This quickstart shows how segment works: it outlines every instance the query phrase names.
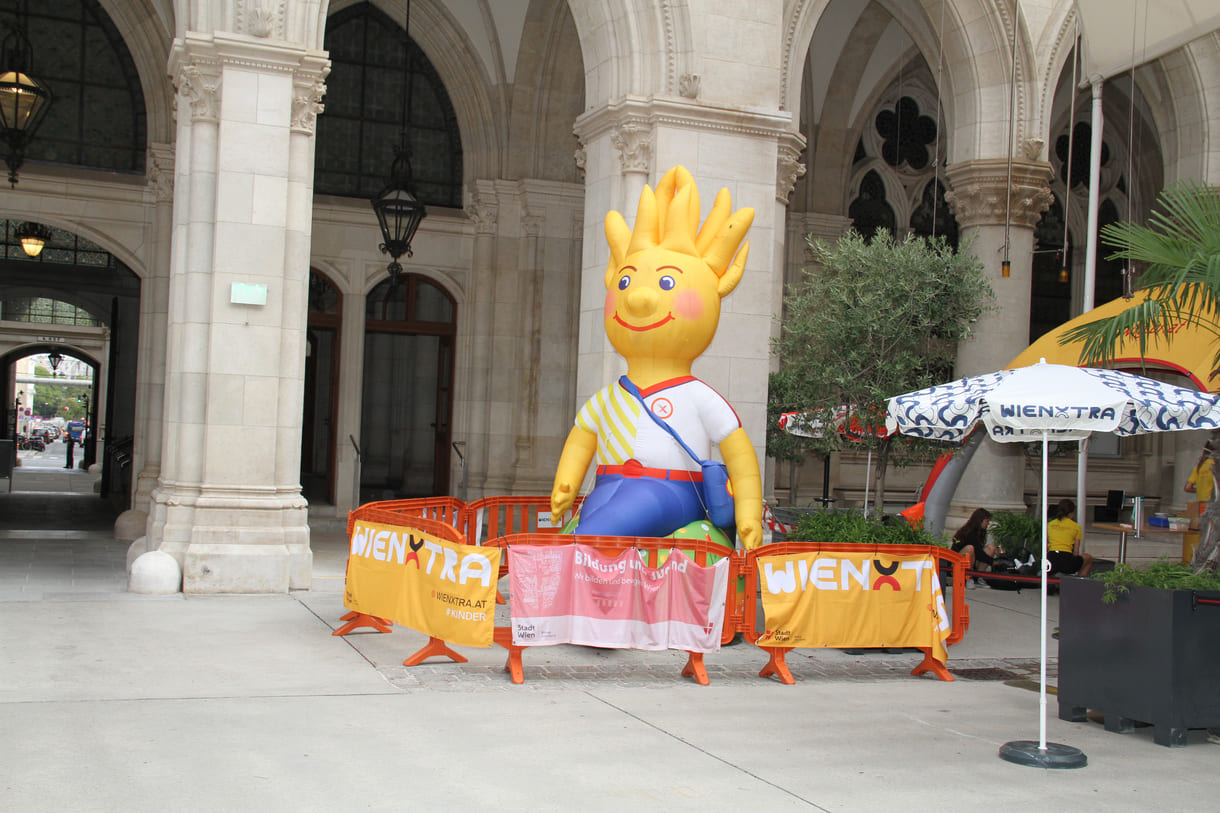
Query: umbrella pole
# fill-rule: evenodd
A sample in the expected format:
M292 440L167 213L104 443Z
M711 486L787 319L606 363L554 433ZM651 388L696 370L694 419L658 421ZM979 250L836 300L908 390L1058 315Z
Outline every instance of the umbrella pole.
M863 514L865 518L869 518L869 491L871 483L871 466L872 454L871 449L868 452L866 468L866 481L864 499L864 507Z
M1003 760L1032 767L1053 768L1078 768L1087 766L1087 758L1084 753L1075 747L1053 743L1048 746L1046 739L1046 672L1047 650L1046 622L1047 612L1047 579L1050 565L1047 556L1048 543L1047 520L1049 498L1048 491L1048 466L1049 432L1043 429L1042 441L1041 532L1042 566L1041 571L1040 668L1039 710L1040 714L1038 742L1026 741L1012 741L1000 746L999 755Z
M1078 518L1083 529L1087 512L1087 490L1086 486L1089 442L1089 437L1079 440L1078 445L1077 480L1076 486L1077 494ZM1082 539L1079 552L1083 554L1087 540Z
M1048 447L1048 433L1043 431L1042 460L1041 509L1041 583L1040 664L1040 687L1039 704L1040 708L1039 749L1045 751L1046 747L1046 710L1047 704L1046 685L1047 637L1046 631L1047 605L1047 576L1049 568L1048 553Z

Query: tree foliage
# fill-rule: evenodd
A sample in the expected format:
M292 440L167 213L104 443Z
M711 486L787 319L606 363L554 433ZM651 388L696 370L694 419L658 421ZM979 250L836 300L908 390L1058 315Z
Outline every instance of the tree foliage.
M778 437L784 430L769 422L768 451L784 452L782 459L792 459L801 450L828 454L850 443L856 448L879 450L877 506L884 503L884 472L889 461L901 465L915 457L926 458L927 443L904 437L878 439L889 397L951 380L958 343L969 337L980 315L991 306L993 295L977 258L963 251L956 251L942 240L910 236L898 241L881 229L870 240L851 230L834 243L809 241L820 270L805 272L803 281L787 291L782 332L774 347L781 365L771 380L771 412L795 411L805 413L818 436L794 444Z
M86 420L84 401L85 397L93 395L90 387L81 385L71 385L57 382L44 367L37 367L34 374L39 378L47 378L45 382L41 381L36 385L32 409L33 414L48 420L57 417L67 420Z
M1146 223L1119 222L1107 225L1100 234L1104 242L1117 250L1109 258L1127 260L1144 266L1137 288L1149 290L1147 300L1113 316L1082 325L1064 334L1061 343L1084 342L1080 360L1088 365L1102 365L1113 360L1117 346L1124 336L1133 335L1140 337L1141 356L1146 355L1146 337L1158 334L1167 338L1170 350L1178 327L1185 324L1216 336L1213 366L1220 367L1220 190L1192 181L1184 181L1164 189ZM1203 517L1201 539L1191 566L1195 573L1220 570L1220 501L1211 501Z
M1147 300L1114 316L1081 325L1062 336L1061 343L1084 342L1080 360L1089 365L1102 365L1113 360L1117 346L1125 335L1139 336L1142 352L1149 336L1160 334L1171 339L1183 323L1207 331L1217 338L1214 364L1220 367L1220 191L1189 180L1163 190L1146 224L1123 222L1109 224L1101 230L1102 241L1117 250L1108 257L1144 265L1136 288L1150 292Z

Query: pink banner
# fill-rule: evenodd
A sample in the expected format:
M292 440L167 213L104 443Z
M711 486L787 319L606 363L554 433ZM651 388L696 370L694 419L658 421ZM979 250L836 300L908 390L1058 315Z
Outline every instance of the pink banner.
M703 568L679 550L671 549L661 567L649 568L639 550L628 550L613 559L584 544L557 546L513 546L509 548L510 610L514 645L533 646L569 643L610 648L627 648L651 650L677 649L695 652L718 652L724 620L729 561L725 559Z

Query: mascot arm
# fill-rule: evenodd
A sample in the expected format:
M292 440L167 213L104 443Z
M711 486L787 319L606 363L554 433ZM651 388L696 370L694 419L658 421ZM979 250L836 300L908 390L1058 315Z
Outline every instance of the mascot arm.
M563 517L574 503L580 485L594 456L597 446L597 436L579 426L574 426L566 441L560 457L551 494L552 523L559 525Z
M744 429L739 428L723 440L719 447L727 468L734 497L737 533L746 549L751 551L762 543L762 522L763 506L761 477L757 457L752 444Z

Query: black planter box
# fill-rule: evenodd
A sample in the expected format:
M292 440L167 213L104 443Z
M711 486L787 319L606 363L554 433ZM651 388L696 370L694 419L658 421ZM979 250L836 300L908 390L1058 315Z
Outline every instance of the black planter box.
M1220 605L1200 604L1197 599L1220 600L1220 593L1133 587L1114 604L1103 604L1101 598L1106 586L1100 581L1066 576L1061 579L1058 701L1061 720L1084 721L1089 708L1104 714L1107 731L1129 732L1137 721L1153 725L1155 743L1167 746L1185 745L1188 728L1220 728Z

